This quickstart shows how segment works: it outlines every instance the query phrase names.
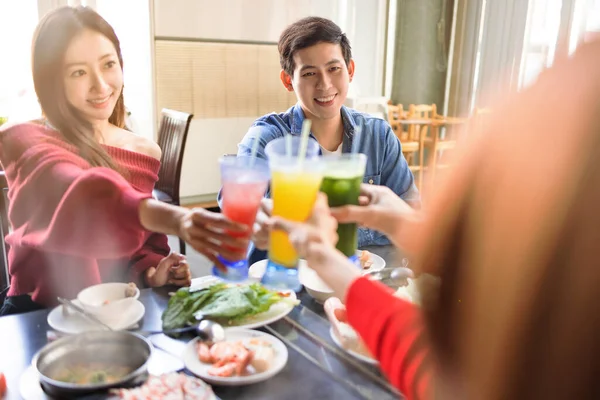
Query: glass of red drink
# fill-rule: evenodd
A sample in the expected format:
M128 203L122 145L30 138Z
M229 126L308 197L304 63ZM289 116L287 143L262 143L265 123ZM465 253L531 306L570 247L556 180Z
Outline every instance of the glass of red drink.
M221 210L224 215L233 221L241 223L252 229L261 202L267 189L270 177L268 162L260 158L244 156L224 156L219 159L221 174L222 186L221 193L222 197L221 204ZM213 266L213 274L227 280L234 281L246 280L248 276L248 263L247 258L239 260L228 260L218 256L225 267L225 271ZM232 236L240 235L238 233L228 232Z

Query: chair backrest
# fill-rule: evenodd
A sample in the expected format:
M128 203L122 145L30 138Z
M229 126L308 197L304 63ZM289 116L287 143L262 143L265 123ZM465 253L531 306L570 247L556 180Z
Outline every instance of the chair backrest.
M8 246L4 239L9 232L8 207L8 186L4 171L0 171L0 188L2 192L0 195L0 234L2 235L0 257L0 303L1 305L6 290L10 285L10 279L8 265Z
M437 113L437 108L435 104L427 105L429 104L410 104L408 112L406 118L411 120L414 119L423 119L428 120L438 118L440 117ZM414 141L423 141L425 137L427 137L429 131L429 127L425 125L421 126L415 125L408 125L408 134L409 140Z
M193 114L166 109L161 110L161 119L158 137L158 143L162 151L161 164L158 181L156 185L156 189L168 194L173 200L175 204L179 204L179 199L180 181L183 157L188 133Z
M391 126L392 130L395 134L400 140L402 142L406 141L408 138L406 134L403 130L403 126L398 121L404 117L404 112L402 104L394 105L389 101L387 106L388 116L388 122Z

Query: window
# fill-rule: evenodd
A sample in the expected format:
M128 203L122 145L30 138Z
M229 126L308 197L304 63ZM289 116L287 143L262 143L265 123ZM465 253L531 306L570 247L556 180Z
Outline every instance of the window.
M562 0L530 0L526 34L523 49L523 54L520 78L520 87L527 86L534 82L541 71L546 68L552 65L554 58L559 31L561 15Z
M0 48L2 52L2 61L0 65L0 116L8 117L9 121L22 121L40 117L41 112L33 86L31 74L31 44L33 33L38 21L38 1L14 1L0 1L0 15L7 16L0 25Z

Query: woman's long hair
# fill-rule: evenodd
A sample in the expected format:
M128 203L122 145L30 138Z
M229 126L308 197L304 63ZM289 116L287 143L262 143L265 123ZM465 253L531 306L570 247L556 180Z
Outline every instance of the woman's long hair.
M425 312L431 342L440 367L439 398L484 399L600 399L600 195L600 42L579 48L572 59L563 61L542 75L536 84L494 111L489 128L456 169L431 206L429 219L420 233L419 268L442 277L441 289Z
M117 165L95 138L94 131L92 125L82 117L78 111L67 101L63 79L63 63L64 57L71 40L83 31L87 29L100 33L109 39L114 46L122 69L123 61L119 41L113 29L100 15L90 8L81 6L77 7L64 6L57 9L44 16L38 25L34 34L32 48L32 70L35 89L43 113L52 126L60 132L66 140L78 148L81 156L93 166L101 166L118 170ZM122 90L109 120L110 123L122 129L125 125L125 108Z

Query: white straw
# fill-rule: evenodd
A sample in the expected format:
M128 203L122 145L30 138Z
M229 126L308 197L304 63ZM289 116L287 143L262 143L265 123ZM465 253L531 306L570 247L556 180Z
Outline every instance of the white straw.
M359 143L361 136L361 128L358 124L355 128L355 129L352 146L351 151L351 153L358 153L358 149Z
M250 165L251 167L254 165L254 161L256 157L257 152L259 143L260 141L259 135L257 134L254 139L251 150L251 156Z
M307 148L309 136L311 125L311 120L305 119L302 126L301 139L300 147L298 155L298 160L299 166L302 166L303 161L306 155Z

